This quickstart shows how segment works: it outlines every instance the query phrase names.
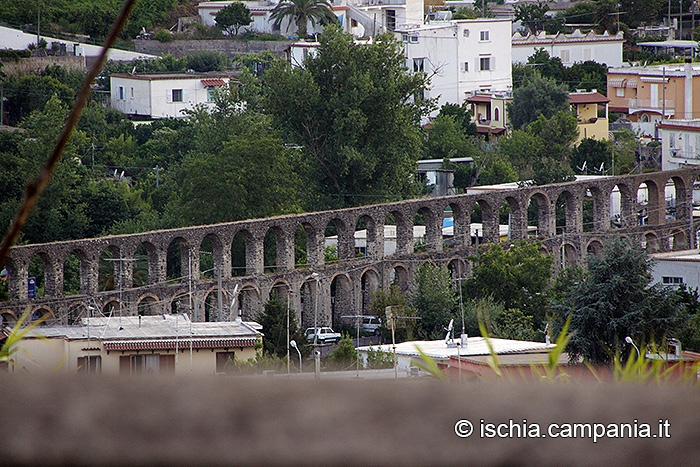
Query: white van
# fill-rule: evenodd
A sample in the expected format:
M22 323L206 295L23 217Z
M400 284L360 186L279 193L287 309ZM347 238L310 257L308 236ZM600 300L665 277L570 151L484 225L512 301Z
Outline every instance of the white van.
M379 332L379 328L381 325L381 320L376 317L363 317L362 328L364 332L376 334Z

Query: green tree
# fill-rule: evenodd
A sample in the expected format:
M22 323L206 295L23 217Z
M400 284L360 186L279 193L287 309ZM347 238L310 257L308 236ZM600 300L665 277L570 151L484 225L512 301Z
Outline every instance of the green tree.
M588 256L588 276L586 280L575 285L566 293L565 299L554 304L552 308L560 326L570 316L573 335L567 347L572 360L581 357L594 364L609 364L617 351L622 351L625 346L625 337L630 336L642 349L645 344L655 342L660 345L665 337L671 337L681 323L682 317L675 292L658 284L650 285L652 261L641 248L624 240L617 238L605 244L602 258Z
M343 370L348 369L357 363L358 354L354 347L353 339L346 334L340 341L330 356L328 360L329 365L334 369L339 370Z
M521 21L527 28L531 34L537 34L538 31L542 30L545 21L547 17L546 13L549 11L548 1L538 1L537 3L515 4L515 14L514 21Z
M420 117L430 110L429 102L412 99L415 95L425 91L426 75L408 73L401 47L392 35L380 35L370 45L355 45L353 37L329 26L320 37L316 56L306 60L304 69L281 63L275 64L265 75L265 108L272 114L277 125L285 134L288 141L300 147L307 164L307 178L315 182L313 198L309 202L315 209L348 206L378 201L383 197L408 196L418 192L414 176L415 166L421 151Z
M582 167L586 164L586 173L594 173L601 168L610 167L612 155L612 143L608 141L602 141L589 138L585 138L572 150L571 167L578 172L582 172Z
M541 252L541 245L537 242L521 242L515 244L506 250L499 244L491 244L488 249L482 250L472 259L474 263L472 275L463 285L463 291L466 296L482 299L491 296L497 301L503 304L506 309L520 309L528 315L533 317L536 323L543 322L546 309L545 292L552 274L552 257Z
M263 311L256 318L257 322L262 325L263 339L263 347L265 354L284 358L287 354L287 305L276 298L273 298L265 303ZM289 310L289 332L290 340L294 340L298 343L298 347L304 357L309 355L308 346L304 345L306 340L302 330L297 326L296 312L293 310ZM295 352L292 348L291 352Z
M331 24L338 22L337 18L331 8L331 4L324 0L285 0L277 5L272 11L270 18L274 21L273 26L279 28L285 19L289 19L288 30L292 22L296 25L298 37L302 39L307 38L307 26L309 22L314 27L317 23L323 25Z
M535 74L529 82L513 91L513 100L509 104L507 109L511 123L516 130L536 120L541 115L546 118L550 118L560 111L568 111L568 91L566 87L558 84L554 81Z
M414 278L415 286L409 297L409 301L421 319L420 323L419 336L428 340L444 338L444 330L448 325L450 320L457 317L457 307L458 301L454 290L449 270L445 267L439 267L431 263L424 263L417 271Z
M235 2L219 10L219 11L215 17L215 21L218 26L229 35L238 35L240 27L249 25L252 21L251 13L248 7L244 4L240 2Z

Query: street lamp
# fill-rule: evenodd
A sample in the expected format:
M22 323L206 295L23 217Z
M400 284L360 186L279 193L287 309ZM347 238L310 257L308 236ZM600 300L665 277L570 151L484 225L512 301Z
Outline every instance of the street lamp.
M320 353L317 347L318 331L317 320L318 308L319 286L319 278L320 280L319 273L315 272L311 274L316 283L315 292L314 323L314 338L313 345L314 349L315 373L315 378L318 379L320 378Z
M638 359L638 360L642 358L641 357L639 349L635 344L630 336L628 336L625 338L625 342L632 345L635 349L637 353Z
M299 356L300 362L300 368L299 372L302 373L302 359L301 354L299 348L298 348L295 340L291 340L290 343L291 347L292 347L297 350Z

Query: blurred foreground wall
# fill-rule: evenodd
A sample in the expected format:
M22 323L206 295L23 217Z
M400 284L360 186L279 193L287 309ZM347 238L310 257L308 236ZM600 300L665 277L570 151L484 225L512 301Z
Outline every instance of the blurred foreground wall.
M361 380L334 381L292 380L281 378L238 378L166 379L146 378L12 375L0 373L0 465L264 465L268 464L379 465L698 465L700 457L700 397L698 387L623 385L473 383L461 384L422 380L379 381ZM511 439L481 437L482 427L504 423L500 433L515 435L517 426L564 424L575 422L649 424L656 435L659 420L667 421L670 437L578 439L520 437ZM454 433L458 420L470 420L475 431L463 439ZM457 429L465 430L464 421Z

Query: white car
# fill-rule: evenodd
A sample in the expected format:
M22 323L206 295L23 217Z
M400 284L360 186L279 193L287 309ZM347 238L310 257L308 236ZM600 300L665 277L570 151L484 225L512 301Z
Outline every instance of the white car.
M318 328L310 328L306 329L305 334L308 342L313 342L315 334L314 329L318 330L317 342L322 344L329 343L334 343L340 341L342 337L340 333L336 333L329 327L322 327Z
M376 334L379 332L379 328L381 325L381 320L377 317L364 317L362 324L362 330L367 333L371 333Z

